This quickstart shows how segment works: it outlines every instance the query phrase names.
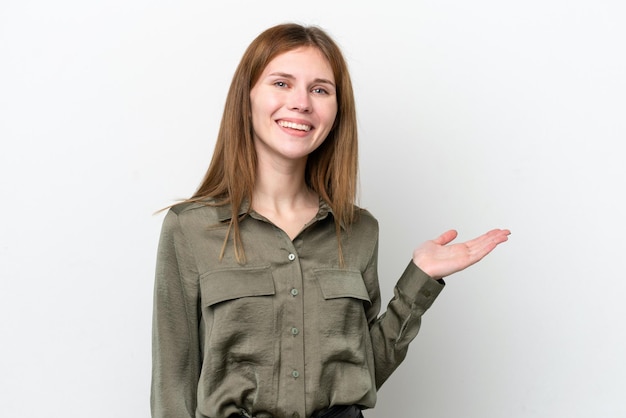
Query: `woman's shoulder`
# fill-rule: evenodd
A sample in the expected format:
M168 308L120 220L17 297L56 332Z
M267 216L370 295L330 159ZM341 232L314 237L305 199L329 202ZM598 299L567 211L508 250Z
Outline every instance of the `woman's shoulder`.
M207 199L200 201L185 201L177 203L169 207L169 212L173 212L177 215L181 215L187 212L209 208L216 208L216 201L212 199Z
M354 224L364 228L369 228L378 229L378 221L376 217L367 209L359 206L355 206L355 215Z
M372 212L368 209L357 205L354 206L357 216L364 216L370 219L376 219Z
M170 206L167 212L166 218L175 218L182 224L194 224L198 222L205 224L216 224L230 217L230 205L221 203L214 198L195 201L184 201Z

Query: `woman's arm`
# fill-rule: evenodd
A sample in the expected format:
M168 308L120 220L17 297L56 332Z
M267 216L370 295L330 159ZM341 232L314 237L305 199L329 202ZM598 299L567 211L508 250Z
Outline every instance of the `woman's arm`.
M193 258L189 249L176 213L171 209L164 219L158 250L155 280L153 313L151 409L153 418L174 418L195 417L197 398L196 393L200 370L200 359L198 335L197 280Z
M413 258L396 284L393 297L389 303L385 312L377 318L381 305L377 273L377 249L373 254L368 267L362 275L369 290L372 304L366 312L370 325L370 333L374 353L376 388L380 387L405 358L409 344L417 335L420 329L422 316L432 304L444 286L442 278L464 269L481 260L499 244L507 240L510 231L496 229L464 243L446 246L458 235L454 230L448 231L436 239L423 244L415 250Z

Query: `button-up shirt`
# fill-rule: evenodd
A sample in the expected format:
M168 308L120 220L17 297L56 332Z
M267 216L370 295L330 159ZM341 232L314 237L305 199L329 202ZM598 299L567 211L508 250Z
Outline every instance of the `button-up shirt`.
M431 305L443 287L410 262L394 289L394 295L384 314L380 315L381 303L377 271L378 223L370 213L360 208L356 222L340 230L344 264L339 263L337 236L332 212L327 204L321 201L318 213L293 240L267 219L253 211L241 220L240 227L246 258L245 265L236 262L231 240L226 246L224 256L220 257L231 214L230 206L209 206L198 202L175 205L165 216L158 248L153 313L153 362L151 404L153 418L209 417L222 418L242 412L253 417L309 417L315 412L334 405L358 405L364 409L375 406L376 391L403 360L410 341L417 335L423 314Z

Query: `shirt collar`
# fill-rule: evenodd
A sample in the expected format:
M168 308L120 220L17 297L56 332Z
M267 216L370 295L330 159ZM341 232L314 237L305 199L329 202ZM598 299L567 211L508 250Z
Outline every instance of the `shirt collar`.
M224 222L228 221L232 219L232 206L230 202L217 206L216 207L217 215L219 222ZM249 212L249 204L247 200L243 200L245 201L242 203L238 212L238 216L241 217Z
M216 206L217 215L219 222L226 222L232 220L232 206L229 202L222 205ZM325 219L330 214L334 216L332 209L329 204L320 197L319 202L319 207L318 212L314 218L315 221L319 221ZM256 218L264 218L259 214L258 214L249 208L249 204L248 200L244 200L240 207L238 214L239 217L248 214L252 214ZM344 230L345 228L342 221L341 226Z

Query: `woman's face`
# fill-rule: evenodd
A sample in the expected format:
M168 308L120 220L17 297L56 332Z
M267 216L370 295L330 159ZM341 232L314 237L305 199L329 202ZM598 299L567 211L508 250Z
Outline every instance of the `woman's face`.
M303 47L276 56L267 66L250 92L254 141L258 159L269 158L277 162L282 161L306 160L307 156L323 143L333 125L337 112L337 105L335 79L330 65L317 48Z

